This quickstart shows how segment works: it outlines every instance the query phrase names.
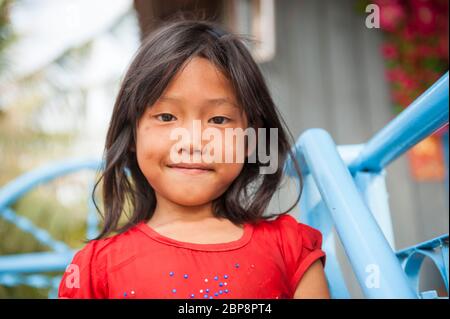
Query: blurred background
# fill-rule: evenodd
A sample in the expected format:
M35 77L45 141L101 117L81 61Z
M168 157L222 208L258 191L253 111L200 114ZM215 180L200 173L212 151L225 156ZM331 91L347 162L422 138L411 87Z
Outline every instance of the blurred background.
M328 131L338 145L363 144L448 70L448 0L222 0L171 0L0 0L0 188L26 172L62 160L73 158L101 159L108 122L121 79L143 37L164 21L181 13L216 21L237 33L249 36L256 41L248 45L265 76L273 96L295 139L308 128L320 127ZM403 248L449 232L448 176L448 125L418 144L404 156L388 167L387 183L396 250ZM85 239L89 192L96 175L94 171L82 171L53 180L34 188L11 206L18 215L26 217L57 240L73 248L81 248ZM0 212L0 255L6 255L48 251L47 247L9 221L6 212ZM52 288L44 283L28 285L25 278L21 282L4 279L0 283L0 298L47 298ZM421 283L423 290L438 286L440 295L446 293L432 263L424 265ZM281 189L270 208L273 212L285 209L293 203L295 192ZM341 248L340 253L352 298L362 296ZM380 8L380 27L371 28L366 25L368 4L377 4Z

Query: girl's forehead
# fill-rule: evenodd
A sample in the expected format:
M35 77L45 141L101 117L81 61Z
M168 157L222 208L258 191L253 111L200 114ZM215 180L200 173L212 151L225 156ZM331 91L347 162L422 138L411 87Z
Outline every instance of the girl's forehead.
M186 62L183 66L177 73L168 85L162 95L163 98L168 96L180 98L187 97L193 97L211 100L224 100L237 104L235 91L232 83L222 71L213 63L206 58L198 57L194 57Z
M241 109L237 103L232 99L226 96L222 97L206 98L202 100L202 104L213 106L230 106L234 108ZM181 104L189 102L189 100L181 95L171 95L170 93L166 93L159 98L158 102L166 103Z
M200 112L204 112L212 110L216 107L223 112L226 109L233 112L237 111L247 122L247 115L236 94L233 84L223 72L214 63L207 59L202 57L193 57L185 62L178 72L174 76L162 93L153 103L149 105L148 112L153 112L160 111L167 106L174 107L181 111Z

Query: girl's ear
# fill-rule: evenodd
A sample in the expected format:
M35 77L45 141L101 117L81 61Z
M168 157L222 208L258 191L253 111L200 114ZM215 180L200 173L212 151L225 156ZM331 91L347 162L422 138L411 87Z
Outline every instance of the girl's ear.
M129 151L135 153L136 151L135 145L131 145L129 148Z

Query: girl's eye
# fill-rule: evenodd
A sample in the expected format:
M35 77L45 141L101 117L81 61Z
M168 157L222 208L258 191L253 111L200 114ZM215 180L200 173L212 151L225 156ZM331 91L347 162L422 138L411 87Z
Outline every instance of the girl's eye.
M175 120L173 119L177 119L171 114L167 113L163 113L158 115L157 114L156 118L161 121L165 122L169 122Z
M210 121L215 124L224 124L230 121L230 119L226 117L222 116L217 116L212 118L211 117Z

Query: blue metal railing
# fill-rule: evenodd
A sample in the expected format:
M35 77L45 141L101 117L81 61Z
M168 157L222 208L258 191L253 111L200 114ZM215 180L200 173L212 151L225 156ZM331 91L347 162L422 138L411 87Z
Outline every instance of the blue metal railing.
M10 206L27 193L38 186L62 176L83 170L93 170L97 171L101 169L101 161L81 159L82 160L72 160L54 163L45 167L34 170L23 175L4 186L0 190L0 217L32 236L38 241L52 250L48 252L41 252L0 256L0 285L9 286L26 285L37 288L51 288L49 297L56 297L60 276L55 276L36 274L55 271L62 272L71 261L76 251L60 241L56 240L45 230L38 227L26 217L16 214ZM87 238L95 238L97 231L97 214L90 195L88 201Z
M421 294L416 283L422 262L412 262L418 251L422 252L421 257L430 257L442 275L448 291L448 234L443 236L438 240L442 253L434 253L421 249L423 244L419 244L414 252L407 254L403 251L396 254L393 249L393 239L388 237L391 230L380 227L381 221L390 218L385 190L374 182L377 177L384 178L384 168L417 143L444 125L448 123L449 81L448 72L405 110L365 144L354 158L345 163L332 139L326 131L319 129L311 129L302 134L295 145L295 153L301 165L305 180L303 204L304 212L300 217L309 224L320 229L324 236L324 248L329 256L326 271L333 298L345 298L349 296L336 256L336 244L331 228L335 227L364 295L369 298L417 298L430 296L430 294ZM287 163L286 172L293 177L292 163ZM362 196L364 188L371 189L368 200ZM381 205L372 200L374 196L385 203Z
M448 92L449 88L448 72L441 78L416 100L365 144L364 149L349 167L351 172L362 171L366 170L371 171L377 171L381 170L416 144L443 126L448 123L449 113L449 96Z
M448 241L448 235L444 235L417 245L402 250L397 252L397 255L405 272L409 279L411 285L415 291L419 291L419 283L421 266L425 258L430 258L436 266L439 272L445 286L448 294L449 284L448 280L449 268Z
M299 146L303 151L305 161L312 175L323 200L330 213L337 231L357 278L366 297L373 298L414 298L415 294L410 288L405 275L394 253L379 226L363 200L357 188L347 167L342 160L332 139L324 130L314 129L304 133L299 141ZM377 289L366 283L367 278L367 271L372 267L381 275Z

